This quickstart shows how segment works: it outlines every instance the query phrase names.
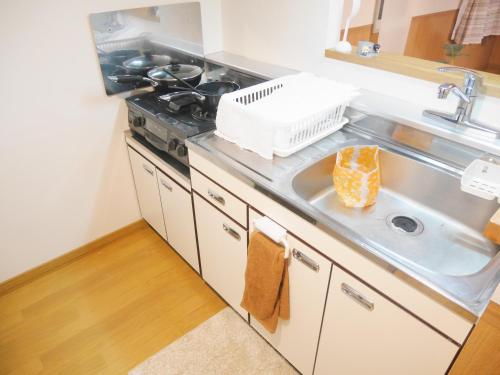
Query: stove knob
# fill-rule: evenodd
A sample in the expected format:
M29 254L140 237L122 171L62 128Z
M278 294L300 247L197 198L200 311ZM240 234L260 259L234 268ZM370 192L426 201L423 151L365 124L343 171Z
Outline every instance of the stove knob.
M140 116L142 117L135 117L133 120L133 125L136 127L142 127L144 126L146 121L144 117Z
M184 145L179 145L177 148L177 155L180 157L184 157L186 156L188 151L186 146Z
M177 139L171 139L168 143L168 145L167 146L169 151L172 151L176 149L178 145L178 143L179 143Z

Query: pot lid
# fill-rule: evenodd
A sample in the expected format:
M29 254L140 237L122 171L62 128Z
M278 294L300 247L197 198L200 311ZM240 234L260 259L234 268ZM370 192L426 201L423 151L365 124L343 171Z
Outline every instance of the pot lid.
M123 66L128 69L135 70L149 70L156 67L164 65L169 64L171 60L171 57L167 55L161 55L148 54L134 57L133 57L123 62Z
M181 79L186 80L194 79L199 76L203 73L203 69L199 66L186 64L172 64L164 66L151 70L148 74L149 78L157 80L162 80L170 82L177 82L177 80L166 72L166 71L170 72L176 76Z

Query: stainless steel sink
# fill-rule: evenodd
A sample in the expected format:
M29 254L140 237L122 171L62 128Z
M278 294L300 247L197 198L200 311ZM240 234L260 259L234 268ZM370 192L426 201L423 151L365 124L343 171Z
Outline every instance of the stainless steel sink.
M489 151L476 147L471 147L380 117L368 115L349 109L350 123L341 130L286 158L276 157L272 160L267 160L209 133L190 139L189 147L215 163L240 180L276 201L328 234L348 243L353 250L367 256L389 272L401 271L419 285L427 287L477 315L483 311L500 278L500 248L483 237L481 233L485 225L498 206L496 201L486 201L463 192L459 189L462 172L473 160L488 156ZM340 203L334 188L332 178L336 152L343 147L355 144L378 144L381 148L380 156L382 187L375 205L364 209L348 209ZM333 260L335 249L319 249L326 253L331 252Z
M362 236L365 240L381 247L388 255L435 273L452 276L464 276L477 273L489 263L499 251L499 247L483 237L481 233L486 223L497 208L497 201L488 201L460 191L460 176L452 172L410 157L385 147L380 149L381 187L375 205L362 209L346 208L340 201L333 186L332 175L336 157L335 153L312 164L295 175L292 181L292 188L296 194L308 204ZM339 144L337 150L345 145Z

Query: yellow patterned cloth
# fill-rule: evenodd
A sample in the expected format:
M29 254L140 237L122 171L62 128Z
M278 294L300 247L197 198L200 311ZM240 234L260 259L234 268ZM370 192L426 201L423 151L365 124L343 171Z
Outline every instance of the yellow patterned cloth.
M342 202L348 207L365 207L374 204L380 187L380 174L379 167L378 146L352 146L341 149L337 154L336 163L333 173L333 180L336 191Z

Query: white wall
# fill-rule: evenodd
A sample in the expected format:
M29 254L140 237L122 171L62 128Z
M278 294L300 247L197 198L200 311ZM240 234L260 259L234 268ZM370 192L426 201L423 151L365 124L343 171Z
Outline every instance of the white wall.
M350 27L355 27L368 25L374 23L375 11L377 0L362 0L360 8L358 13L351 21ZM352 0L346 0L344 4L341 27L344 28L346 22L351 13L352 9Z
M79 1L33 0L29 1L3 0L0 5L0 43L2 51L0 78L0 158L2 165L0 188L0 281L5 280L139 219L139 214L122 131L127 128L126 105L122 98L105 96L88 20L89 13L144 6L159 5L170 1L142 0L97 0ZM218 23L217 11L220 7L219 0L202 0L202 12L213 12ZM220 49L221 43L220 32L208 36L208 50ZM203 32L220 29L219 25L211 26L209 19L203 26Z
M201 45L203 44L202 36L200 3L185 3L183 4L176 4L165 6L159 8L161 23L167 37Z
M239 0L222 0L224 50L229 52L298 70L310 71L343 82L348 82L371 91L395 97L415 107L414 112L419 114L425 108L435 108L440 110L453 111L457 102L451 97L445 101L436 99L437 84L404 76L323 57L326 46L332 46L332 42L339 36L337 32L334 36L335 24L339 24L342 14L342 5L340 0L255 0L251 1ZM484 97L476 102L475 118L494 126L500 127L498 116L500 108L500 98Z
M324 52L326 32L328 25L329 4L328 0L255 0L251 1L239 0L222 0L223 31L224 49L229 51L262 61L279 64L293 68L304 68L311 60L317 60L318 54Z

